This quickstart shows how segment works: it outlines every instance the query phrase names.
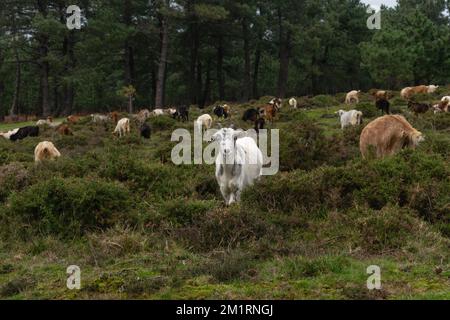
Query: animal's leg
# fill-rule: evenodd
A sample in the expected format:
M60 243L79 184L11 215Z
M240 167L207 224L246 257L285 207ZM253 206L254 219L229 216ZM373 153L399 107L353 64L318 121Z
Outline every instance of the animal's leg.
M236 193L236 201L239 202L241 201L241 192L242 194L241 190L237 190Z
M221 192L226 204L229 205L230 197L230 195L228 191L228 187L227 189L226 186L221 186L220 188Z
M236 202L236 197L235 192L231 192L229 196L228 206L230 206L234 203Z

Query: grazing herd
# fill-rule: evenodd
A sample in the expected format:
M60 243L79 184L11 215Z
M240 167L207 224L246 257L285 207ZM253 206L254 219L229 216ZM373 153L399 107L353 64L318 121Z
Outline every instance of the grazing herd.
M223 128L213 135L212 140L217 142L218 150L216 161L216 179L226 204L230 205L240 201L242 191L259 179L262 175L264 160L261 151L250 133L232 128ZM389 100L393 96L387 91L374 89L371 93L375 99L375 108L381 111L382 116L369 123L363 130L360 137L360 152L364 159L372 157L381 158L395 154L405 148L415 148L425 140L424 135L413 127L402 115L391 115L391 106ZM176 120L184 122L189 121L189 106L180 106L175 108L149 110L144 109L129 118L121 118L118 112L112 112L106 115L100 114L94 114L90 115L91 122L97 124L107 124L112 122L115 126L113 134L120 138L130 134L132 121L138 126L141 137L151 139L152 130L147 120L153 117L169 116ZM69 125L78 123L82 118L76 115L68 116L65 123L55 123L51 117L37 121L36 125L23 127L0 133L2 137L13 142L27 138L39 136L40 127L47 126L54 129L60 134L66 136L74 135ZM408 108L416 117L431 110L436 113L449 112L450 104L450 96L446 96L436 105L415 102L412 98L418 94L427 94L435 92L439 87L432 85L426 86L409 87L402 90L401 95L408 103ZM251 108L244 111L242 121L252 123L257 134L269 123L273 125L283 105L283 101L278 98L274 98L259 108ZM198 117L194 124L195 129L202 132L212 128L214 122L213 115L217 121L234 118L232 109L228 104L214 106L211 114L205 113ZM34 154L36 163L59 158L61 154L52 142L43 141L36 146ZM337 113L342 131L349 126L361 126L363 122L363 112L356 110L339 110ZM353 90L345 95L345 103L351 105L360 102L361 91ZM298 102L294 97L288 100L289 106L294 109L298 109Z

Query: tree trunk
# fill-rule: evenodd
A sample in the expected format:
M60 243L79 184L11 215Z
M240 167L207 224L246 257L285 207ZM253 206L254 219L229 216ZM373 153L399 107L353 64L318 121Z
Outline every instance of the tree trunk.
M49 116L51 113L49 102L49 65L47 61L41 61L40 71L41 73L41 82L42 98L41 102L42 108L42 114L45 116ZM43 57L47 57L47 48L44 44L40 51Z
M205 106L206 105L210 102L211 88L211 59L208 59L207 64L206 75L205 84L202 101L201 102L201 106Z
M261 58L261 54L262 54L261 50L261 46L258 42L257 48L255 54L254 68L253 79L253 97L254 99L258 99L259 97L259 88L258 84L259 76L259 70Z
M132 112L133 108L133 96L130 95L128 99L128 108L129 114L130 114L134 113Z
M62 112L62 110L60 110L60 100L59 87L56 82L56 80L57 79L53 78L53 113L56 115L60 115Z
M155 108L163 108L164 98L164 88L166 72L167 61L169 40L169 31L168 22L166 17L162 17L161 22L161 48L159 64L158 69L156 91L155 104Z
M40 59L39 64L40 70L41 96L42 97L41 104L42 112L44 116L49 116L51 113L49 102L49 64L47 60L48 57L49 39L48 35L44 33L40 33L37 38L39 42L39 55ZM47 0L37 0L38 9L39 13L46 19L48 12L48 4Z
M5 87L4 86L4 82L3 77L0 77L0 110L3 110L3 96ZM0 70L1 70L3 62L4 57L0 47Z
M75 42L74 38L75 36L73 31L70 31L68 35L64 39L63 53L66 58L66 63L64 68L66 75L71 75L75 67L74 43ZM74 106L74 99L75 93L73 85L71 80L64 82L63 89L63 108L62 115L69 115L73 112Z
M243 33L244 43L244 72L243 95L243 100L248 101L252 95L251 93L252 87L251 80L251 67L250 48L250 44L249 27L248 22L245 17L242 22Z
M157 84L157 77L156 67L153 65L152 64L151 77L151 90L150 103L151 105L155 105L155 101ZM153 63L153 61L151 62Z
M278 12L279 37L279 49L280 47L279 56L279 70L278 81L277 96L280 98L285 98L286 92L286 87L288 82L289 68L290 59L291 41L291 30L284 31L283 18L281 9L279 9Z
M19 57L18 53L17 44L15 44L14 48L14 52L16 63L16 69L15 84L14 89L13 100L9 114L12 116L17 115L19 110L20 89L21 79L21 66Z
M188 78L190 95L189 99L191 104L197 104L199 99L198 92L199 88L198 87L198 83L196 80L196 75L198 75L197 71L198 63L198 51L200 43L199 40L198 27L196 23L192 22L191 25L191 34L192 40L191 38L190 63L190 69Z
M217 72L218 86L219 100L223 101L225 97L225 89L224 80L223 69L224 55L223 36L220 36L219 39L217 54Z
M203 82L202 71L202 65L201 61L198 61L197 69L196 86L196 100L199 107L203 107L201 99L202 93Z
M280 64L278 82L278 87L277 94L279 98L285 98L286 94L286 89L288 81L289 69L290 57L291 35L292 34L288 31L285 39L280 47Z
M124 56L125 62L125 83L127 86L130 85L134 85L134 78L135 74L134 67L134 49L129 43L129 41L125 41L125 52Z
M134 85L134 78L135 74L134 69L134 50L131 44L129 39L127 38L124 44L124 65L125 85L127 86ZM123 16L124 24L128 27L132 25L132 4L130 0L124 0ZM131 115L133 112L133 104L129 102L128 107L128 111Z

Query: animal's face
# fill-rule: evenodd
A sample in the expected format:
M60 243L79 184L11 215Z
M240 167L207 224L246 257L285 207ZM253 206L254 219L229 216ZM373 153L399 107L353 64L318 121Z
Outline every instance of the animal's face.
M224 128L219 131L213 135L212 140L217 142L219 146L219 152L222 157L226 163L234 163L234 157L237 139L241 138L246 134L242 131L229 128Z
M213 140L219 143L220 153L225 157L227 157L232 154L235 148L235 132L233 129L229 128L226 128L222 129L213 136Z
M410 138L411 139L411 143L413 147L418 147L420 143L424 142L425 141L425 137L424 136L421 132L417 131L412 134Z
M344 110L340 110L334 113L336 114L340 117L342 117L342 115L346 113L345 112Z
M363 113L361 112L357 112L357 124L359 125L363 124Z

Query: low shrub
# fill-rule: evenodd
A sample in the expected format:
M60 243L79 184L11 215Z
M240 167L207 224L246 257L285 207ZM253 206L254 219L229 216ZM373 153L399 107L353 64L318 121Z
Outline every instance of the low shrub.
M375 103L365 102L363 102L356 105L355 109L362 112L363 114L363 119L372 118L379 116L381 116L381 111L376 108Z
M180 167L164 164L149 163L142 159L137 159L132 157L126 152L122 152L119 150L111 150L111 153L107 155L103 166L99 171L99 175L104 178L115 180L125 183L130 186L133 191L149 194L157 198L169 199L189 195L193 192L193 186L187 182L192 170L197 170L197 167Z
M369 210L364 212L359 211L352 214L355 219L354 224L360 238L359 245L366 252L373 254L382 254L393 250L397 250L407 246L409 240L419 235L417 223L417 219L412 216L410 211L392 207L387 207L382 210L378 211Z
M36 280L31 277L21 277L9 281L0 286L0 297L10 297L19 294L24 291L29 289L35 287L36 283Z
M29 178L28 172L26 168L20 163L11 163L0 167L0 202L3 202L13 191L17 191L23 189L27 185Z
M326 164L337 166L343 165L350 160L359 157L359 139L363 126L351 127L331 136L326 136L324 130L314 123L311 123L305 115L300 112L293 112L294 116L299 118L294 124L280 126L280 171L290 171L299 169L306 170L311 170Z
M426 219L434 221L446 213L445 204L450 201L450 178L449 169L442 158L408 150L395 157L370 162L364 161L356 161L342 167L321 167L310 172L296 171L262 179L257 185L246 190L243 194L243 204L245 208L261 210L263 212L283 212L287 214L294 211L299 211L305 214L315 216L322 216L329 211L343 209L348 209L356 205L366 206L378 210L389 204L403 206L410 206Z
M255 263L255 257L251 254L242 250L237 249L221 253L218 253L209 258L201 266L197 266L190 271L195 275L207 275L211 276L219 282L227 282L235 280L248 278L248 273L249 271Z
M176 199L169 202L162 203L160 207L160 211L163 219L166 220L166 223L170 223L177 227L189 225L195 223L198 219L203 219L206 214L209 210L213 209L215 202L201 201L188 201L185 199Z
M20 193L13 193L8 200L8 206L3 213L6 217L18 221L23 229L31 234L54 235L65 237L82 236L86 231L96 229L105 229L112 226L118 222L132 222L134 217L132 216L133 198L129 191L123 186L117 183L106 182L101 180L92 180L73 178L66 179L60 178L50 178L33 185Z
M435 115L433 119L433 125L435 130L450 130L450 113L441 113L436 115Z
M298 257L288 258L283 261L278 273L281 274L288 279L302 279L310 277L315 277L331 273L340 273L350 266L350 261L346 258L342 256L333 257L331 256L323 256L325 257L313 258Z
M300 169L308 170L319 166L323 164L328 155L326 146L327 142L321 129L316 125L308 121L301 121L280 127L280 170L285 171Z
M317 108L322 108L326 107L327 108L335 106L339 104L339 103L334 97L327 95L320 95L313 97L311 100L312 105Z
M155 117L150 119L150 122L149 120L151 126L154 131L173 130L177 127L177 121L172 118L168 116L158 116L160 117Z
M243 210L236 207L229 209L218 208L208 212L191 224L175 230L171 229L167 231L172 233L176 238L187 246L198 252L202 252L227 248L235 248L246 243L250 243L259 239L266 237L274 237L278 232L275 226L270 225L265 219L265 217L251 210Z

